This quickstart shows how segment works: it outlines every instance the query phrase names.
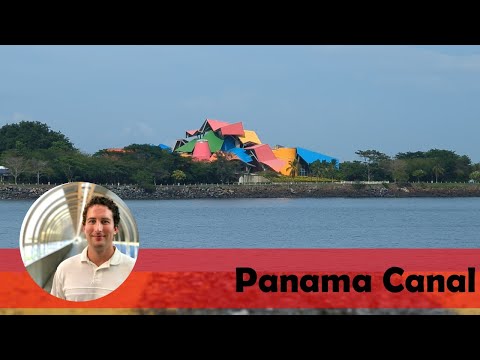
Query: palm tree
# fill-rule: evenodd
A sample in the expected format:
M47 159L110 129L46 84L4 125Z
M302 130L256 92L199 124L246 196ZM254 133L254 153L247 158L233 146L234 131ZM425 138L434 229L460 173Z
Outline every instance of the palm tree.
M438 176L443 174L445 170L439 165L437 163L434 167L433 165L432 171L434 172L435 176L435 182L438 183Z
M291 177L293 178L298 175L299 171L299 162L298 158L294 158L296 159L291 160L288 162L289 166L286 170L289 171Z
M336 159L332 159L330 163L329 162L327 168L327 172L331 177L331 182L333 182L335 178L337 170L336 168L337 162L337 160Z
M324 175L325 169L324 163L320 162L320 160L315 160L315 161L311 163L309 168L311 173L312 174L318 178L318 181Z

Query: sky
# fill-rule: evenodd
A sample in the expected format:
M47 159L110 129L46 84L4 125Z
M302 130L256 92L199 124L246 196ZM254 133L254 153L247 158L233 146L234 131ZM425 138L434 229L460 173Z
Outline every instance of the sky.
M199 128L207 118L231 123L242 122L245 130L254 130L262 142L271 146L301 147L346 161L361 160L356 151L374 149L392 157L401 152L427 151L434 148L453 151L459 155L467 155L473 163L480 163L480 46L472 45L430 46L384 45L33 45L0 45L0 126L24 121L38 121L63 134L82 152L92 154L98 150L135 144L174 145L177 139L185 138L185 131Z

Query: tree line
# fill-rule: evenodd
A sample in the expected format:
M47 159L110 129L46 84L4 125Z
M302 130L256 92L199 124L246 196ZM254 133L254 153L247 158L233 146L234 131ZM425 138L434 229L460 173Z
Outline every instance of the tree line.
M342 163L343 176L348 180L356 180L360 178L367 181L379 181L388 180L394 182L466 182L470 180L476 181L480 181L480 163L472 164L471 159L466 155L459 155L450 150L435 149L431 149L427 151L405 152L399 152L393 158L377 150L359 150L354 153L359 156L360 160Z
M125 147L123 152L112 152L107 149L102 149L93 154L87 154L77 149L74 145L64 134L52 130L44 123L28 121L23 121L13 124L7 124L0 128L0 164L9 170L9 177L2 180L10 178L13 183L23 182L36 183L61 183L77 181L85 181L94 183L137 184L147 189L153 190L156 184L191 183L218 183L237 182L241 169L238 163L229 161L223 156L218 155L218 161L212 162L197 162L187 157L162 149L158 146L146 144L132 144Z
M48 125L37 121L21 121L17 123L4 125L0 129L0 164L8 169L8 176L3 170L1 181L16 183L62 183L76 181L84 181L101 184L105 183L136 184L153 191L158 184L234 183L248 170L240 161L232 161L224 154L218 152L217 161L211 162L194 161L189 157L148 144L132 144L124 147L122 152L113 152L104 148L91 155L81 151L62 133L50 129ZM316 161L311 164L304 164L298 158L289 163L290 177L316 178L320 181L392 181L396 182L435 181L463 182L472 179L476 181L480 180L480 164L472 164L468 156L460 156L449 150L432 149L426 152L415 152L399 153L392 158L376 150L360 150L356 152L360 160L343 162L339 164ZM282 177L269 172L271 176Z

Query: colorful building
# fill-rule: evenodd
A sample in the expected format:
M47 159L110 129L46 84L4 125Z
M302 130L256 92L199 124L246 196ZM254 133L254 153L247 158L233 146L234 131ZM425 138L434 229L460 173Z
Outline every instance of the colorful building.
M299 175L309 175L309 165L317 160L329 163L333 162L338 169L339 159L299 147L290 148L277 145L273 149L267 144L262 143L255 131L244 129L243 122L230 123L212 119L206 119L199 129L185 131L185 137L176 141L172 151L191 158L195 161L215 161L220 153L226 156L229 160L242 162L247 173L271 170L284 175L290 175L292 167L295 163L298 164Z

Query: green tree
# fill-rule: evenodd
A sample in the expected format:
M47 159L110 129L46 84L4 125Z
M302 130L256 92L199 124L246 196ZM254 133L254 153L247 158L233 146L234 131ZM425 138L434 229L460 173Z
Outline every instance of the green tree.
M352 162L348 161L342 163L340 167L340 173L339 171L340 178L349 181L360 181L365 179L365 169L364 164L357 160Z
M197 161L192 161L189 165L184 163L182 167L178 165L178 169L183 171L187 177L185 181L193 183L205 183L214 182L211 178L211 170L209 162Z
M36 180L37 186L40 182L40 176L48 171L48 162L44 160L34 159L33 158L30 162L31 171L36 175Z
M64 145L66 149L71 150L75 149L73 145L67 137L61 133L51 130L48 125L37 121L21 121L18 123L4 125L0 129L0 152L16 149L21 151L22 156L27 151L42 149L47 149L53 146L54 143L60 143Z
M174 181L178 183L181 182L185 181L185 180L187 177L185 173L181 170L177 170L179 169L173 171L171 176Z
M232 160L232 156L227 153L220 151L216 153L216 160L209 163L210 171L214 182L227 183L236 181L238 178L240 170L240 166L238 160Z
M2 160L4 165L9 169L10 173L14 178L14 183L18 185L18 178L22 173L26 172L29 166L28 160L23 157L24 156L19 155L17 151L14 150L3 153Z
M395 158L401 160L420 159L422 159L426 157L425 153L421 151L416 151L418 152L409 152L403 153L401 152L396 154Z
M470 175L470 179L474 180L475 182L479 182L480 180L480 171L476 170L477 171L473 171Z
M417 169L412 172L412 176L416 178L417 180L417 182L419 182L421 178L425 176L426 174L426 172L425 171L421 169Z
M359 150L354 153L356 154L362 158L363 158L364 164L366 165L367 173L367 181L371 182L371 171L372 165L378 166L381 160L387 160L390 158L385 154L376 150Z
M459 156L454 151L437 149L432 149L425 153L426 158L431 159L434 164L432 167L432 172L436 179L441 175L444 181L464 181L469 177L471 161L467 156ZM440 172L433 170L435 166L442 169Z
M85 155L75 151L70 151L58 157L55 161L57 170L59 174L64 176L68 182L79 181L85 181L87 172L86 162Z
M153 178L152 174L148 171L144 170L138 170L134 175L133 177L136 182L137 183L142 185L145 184L153 184Z
M310 170L312 174L318 178L319 181L320 179L320 178L325 176L326 170L325 162L321 162L319 159L316 160L310 164Z
M408 181L407 165L407 161L405 160L399 159L395 159L391 161L390 160L389 166L390 172L394 182L403 181Z

